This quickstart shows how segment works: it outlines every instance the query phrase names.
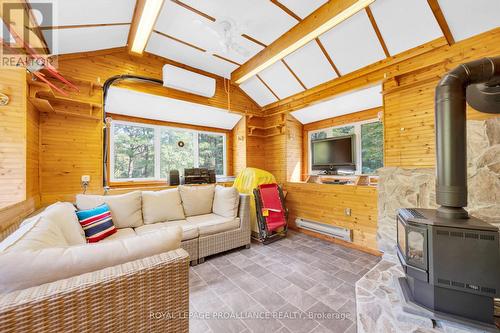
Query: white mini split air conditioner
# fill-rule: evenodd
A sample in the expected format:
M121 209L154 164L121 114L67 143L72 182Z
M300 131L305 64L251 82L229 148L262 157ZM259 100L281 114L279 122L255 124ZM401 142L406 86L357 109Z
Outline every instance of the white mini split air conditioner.
M206 97L212 97L215 95L216 83L216 79L203 75L168 64L163 66L163 84L165 87L174 89Z
M300 218L296 218L296 225L300 228L316 232L322 234L340 239L348 242L352 242L352 233L350 229L343 228L330 225L313 221L307 220Z

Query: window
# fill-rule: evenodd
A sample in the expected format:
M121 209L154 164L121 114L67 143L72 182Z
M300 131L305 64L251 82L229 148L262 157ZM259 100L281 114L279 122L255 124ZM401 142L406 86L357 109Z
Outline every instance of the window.
M318 131L313 133L311 138L313 139L311 140L323 139L335 137L348 135L355 134L355 126L350 125L348 126L336 127Z
M374 122L363 124L361 124L361 132L362 172L364 174L372 174L379 168L383 167L383 127L381 121L376 121L378 122Z
M199 166L202 167L216 170L216 174L224 174L224 143L223 136L215 134L203 133L199 133L198 138L198 144Z
M383 126L381 122L377 120L370 120L356 123L354 123L347 125L318 130L310 133L309 138L309 147L311 147L311 140L323 139L354 134L355 135L356 159L356 173L369 174L373 174L379 168L383 166ZM309 167L309 172L312 173L311 167ZM311 160L308 165L311 166Z
M114 134L113 139L115 148L113 153L114 159L114 177L120 179L146 179L154 177L154 165L155 161L154 142L154 129L146 127L118 124L114 128Z
M161 147L160 178L167 179L170 170L182 170L186 168L193 168L195 165L194 133L170 128L165 128L161 130ZM184 143L182 147L178 144L181 142Z
M220 133L204 132L186 129L152 125L114 121L111 126L110 153L110 159L111 181L152 180L162 180L167 179L170 170L178 170L182 173L185 168L202 167L215 169L217 175L226 175L226 134Z

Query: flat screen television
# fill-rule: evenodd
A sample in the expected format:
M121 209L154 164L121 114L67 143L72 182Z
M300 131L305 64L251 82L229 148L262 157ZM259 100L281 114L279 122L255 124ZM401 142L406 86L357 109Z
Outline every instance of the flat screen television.
M313 140L311 149L312 153L312 170L320 170L334 172L341 170L346 171L355 171L356 167L355 154L355 134L324 139Z

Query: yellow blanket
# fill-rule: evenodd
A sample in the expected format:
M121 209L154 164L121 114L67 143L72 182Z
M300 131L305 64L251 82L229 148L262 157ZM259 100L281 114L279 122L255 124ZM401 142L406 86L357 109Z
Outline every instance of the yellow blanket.
M255 202L255 198L253 193L253 189L257 188L258 185L276 183L275 177L270 173L266 171L260 169L254 168L247 168L241 171L235 180L233 186L241 193L250 195L250 217L252 234L253 233L259 234L259 229L257 223Z

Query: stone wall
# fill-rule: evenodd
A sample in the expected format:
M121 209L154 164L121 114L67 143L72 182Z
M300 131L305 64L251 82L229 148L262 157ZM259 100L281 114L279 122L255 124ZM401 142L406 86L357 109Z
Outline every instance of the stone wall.
M485 220L500 227L500 117L484 121L467 121L467 128L468 200L468 207L466 208L471 215ZM435 195L435 169L406 169L391 167L378 169L379 180L378 191L378 226L377 237L379 249L387 254L394 254L396 242L396 209L406 207L436 208Z

